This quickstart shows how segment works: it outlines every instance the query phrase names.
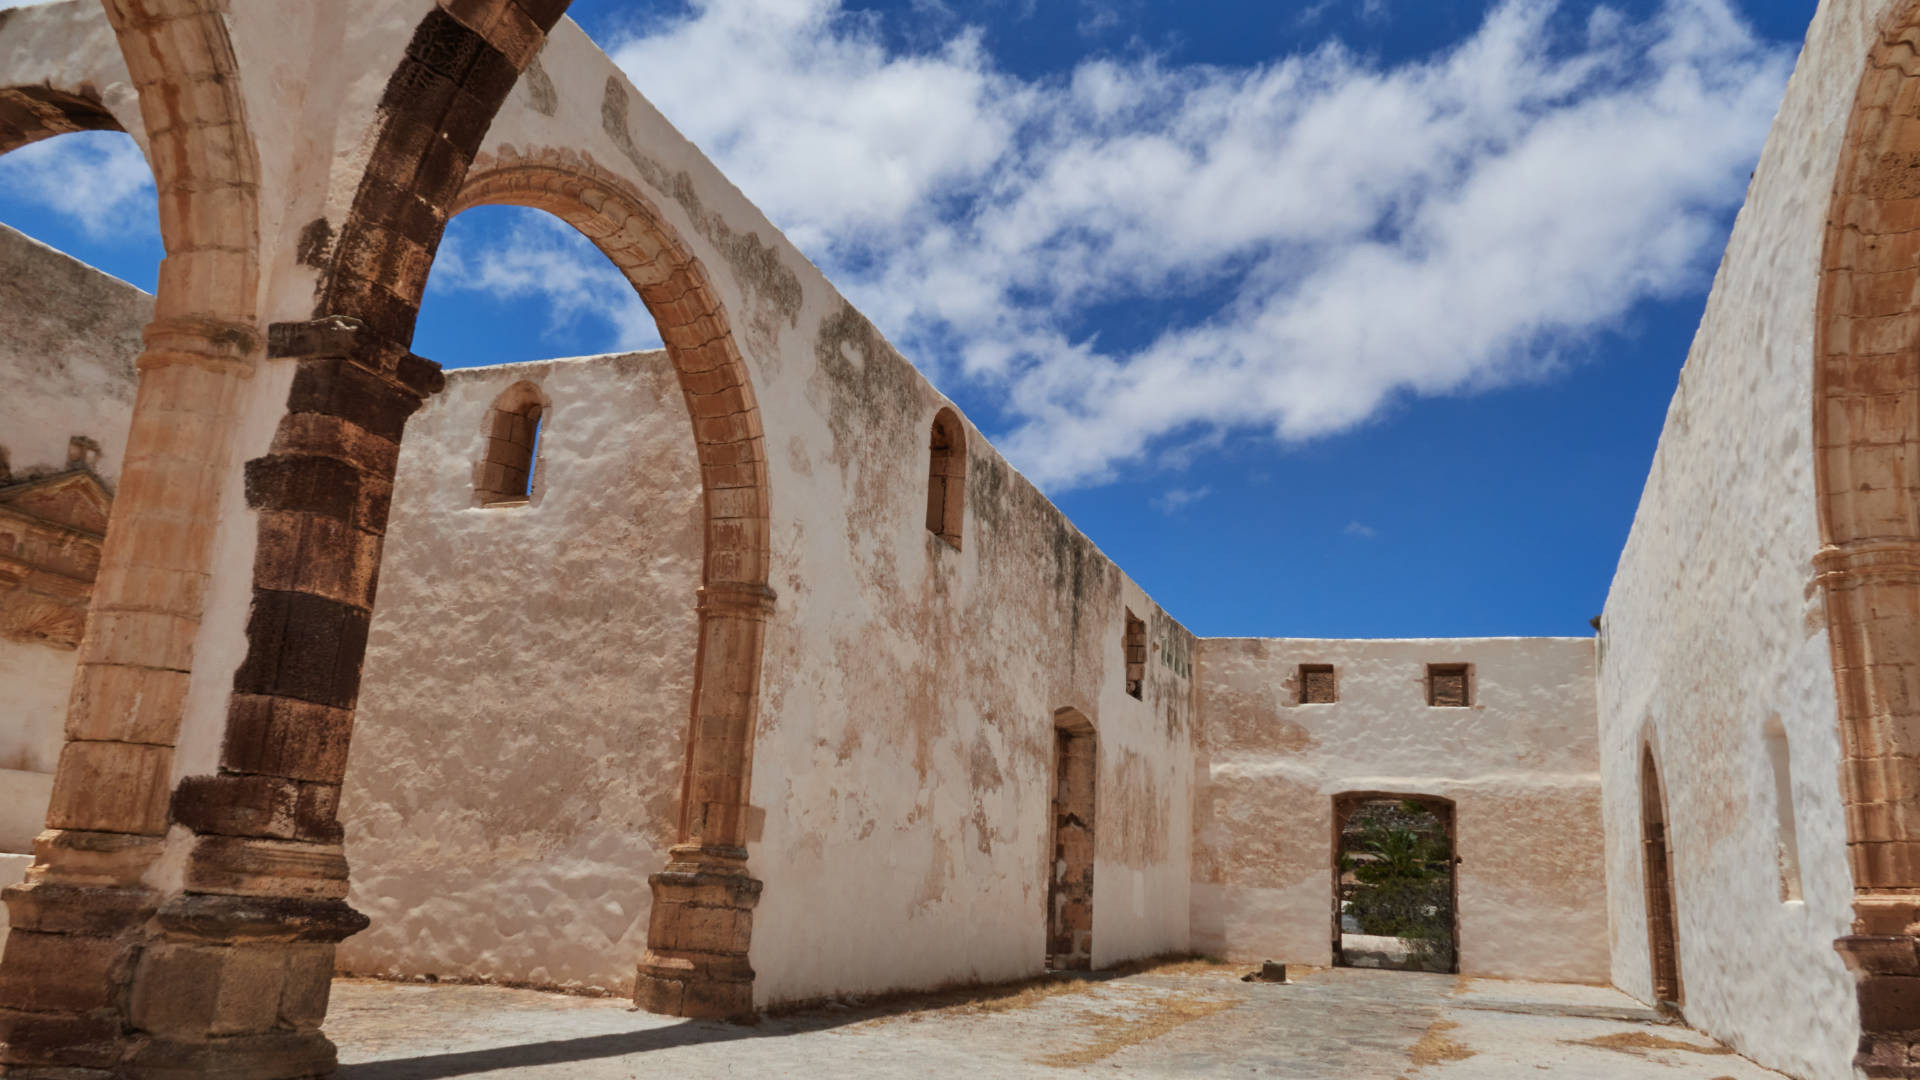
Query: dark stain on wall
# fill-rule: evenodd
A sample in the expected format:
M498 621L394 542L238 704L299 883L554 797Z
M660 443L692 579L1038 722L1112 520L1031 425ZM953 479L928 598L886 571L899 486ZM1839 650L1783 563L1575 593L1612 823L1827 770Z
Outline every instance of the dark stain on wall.
M323 215L314 219L301 229L296 242L296 259L302 265L324 270L328 267L334 238L332 226Z
M556 116L558 106L558 96L553 82L540 63L539 54L536 54L521 77L527 89L530 108L539 114L550 117Z
M1009 466L995 454L975 451L984 444L984 439L970 439L967 480L969 509L977 525L975 532L998 533L1007 521L1009 491L1008 476Z
M750 327L771 345L775 316L796 327L804 292L797 275L781 261L777 251L756 233L737 233L717 214L705 209L686 171L669 174L665 168L642 152L633 140L629 120L631 104L629 92L617 76L609 76L602 101L603 129L648 185L672 199L686 212L697 231L717 248L755 309L749 316ZM763 360L778 359L774 349L763 349Z
M834 437L833 461L843 468L864 455L855 451L856 444L883 439L904 445L877 448L883 452L904 454L918 449L907 439L919 433L921 424L900 422L903 417L916 417L925 410L919 378L912 367L851 304L843 301L838 310L822 319L815 336L814 351L818 370L826 385L829 427Z

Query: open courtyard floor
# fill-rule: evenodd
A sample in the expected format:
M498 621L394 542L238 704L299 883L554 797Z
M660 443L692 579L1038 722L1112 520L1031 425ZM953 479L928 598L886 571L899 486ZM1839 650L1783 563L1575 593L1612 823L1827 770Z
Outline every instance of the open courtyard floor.
M1242 982L1243 969L1195 962L1106 978L1055 978L1008 987L793 1012L748 1025L690 1021L635 1011L627 1001L496 987L336 980L327 1029L340 1048L342 1080L422 1080L474 1076L599 1078L828 1077L838 1080L915 1076L998 1077L1268 1077L1373 1080L1502 1080L1548 1076L1578 1080L1753 1080L1779 1076L1610 988L1354 969L1296 971L1286 985Z

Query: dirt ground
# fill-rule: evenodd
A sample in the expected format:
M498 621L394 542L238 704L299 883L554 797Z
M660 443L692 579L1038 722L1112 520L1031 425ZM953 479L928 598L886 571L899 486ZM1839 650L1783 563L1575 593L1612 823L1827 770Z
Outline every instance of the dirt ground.
M833 1080L933 1076L983 1080L1004 1077L1268 1077L1379 1080L1501 1080L1544 1075L1572 1080L1755 1080L1778 1077L1686 1027L1662 1023L1651 1010L1613 989L1359 969L1297 972L1287 984L1245 983L1237 977L1247 969L1195 962L1104 978L1058 978L1003 988L816 1009L769 1017L751 1026L678 1020L635 1011L624 1000L576 997L508 988L338 980L327 1029L340 1048L342 1080L407 1080L475 1076L579 1078L829 1077Z

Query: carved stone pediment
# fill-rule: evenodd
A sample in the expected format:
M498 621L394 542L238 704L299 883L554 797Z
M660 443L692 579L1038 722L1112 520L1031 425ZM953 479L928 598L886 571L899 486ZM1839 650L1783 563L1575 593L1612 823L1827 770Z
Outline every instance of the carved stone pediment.
M77 647L84 629L87 610L113 494L93 472L81 468L0 486L0 635L15 640L34 640L65 648Z
M46 522L102 536L105 532L113 494L98 476L86 469L74 469L0 487L0 505Z

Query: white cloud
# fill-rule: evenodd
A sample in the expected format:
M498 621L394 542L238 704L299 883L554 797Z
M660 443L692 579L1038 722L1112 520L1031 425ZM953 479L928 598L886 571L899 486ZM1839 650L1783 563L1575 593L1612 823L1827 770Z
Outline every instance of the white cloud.
M1379 533L1376 528L1355 520L1349 522L1342 531L1347 535L1365 539L1375 538Z
M870 19L844 13L830 0L711 0L697 5L693 17L663 21L661 32L620 45L614 55L644 89L672 86L670 115L738 180L752 180L758 203L781 223L804 251L871 238L891 243L901 225L928 212L927 199L955 182L983 182L1000 163L1020 115L1030 110L1018 85L994 73L975 32L962 32L935 51L920 55L889 54ZM724 56L726 77L716 79L713 62Z
M1351 428L1399 395L1463 393L1550 371L1563 353L1646 299L1675 296L1706 282L1724 214L1737 203L1792 61L1787 50L1759 41L1721 0L1672 0L1646 23L1598 9L1573 38L1555 37L1552 0L1505 0L1470 39L1421 62L1384 67L1335 44L1250 69L1170 64L1154 57L1085 60L1066 78L1029 82L999 70L970 30L917 54L889 50L870 17L844 13L834 0L695 0L690 13L614 45L614 55L640 86L923 367L1004 401L1003 449L1038 481L1053 488L1104 481L1117 465L1239 430L1298 441ZM1080 328L1117 304L1168 313L1151 341L1112 347Z
M0 157L0 192L65 216L95 240L132 234L156 235L158 231L156 200L150 167L132 137L116 132L77 132L31 143Z
M1175 488L1167 490L1160 496L1152 500L1154 506L1164 514L1170 515L1190 504L1205 498L1211 494L1211 486L1203 485L1197 488Z

